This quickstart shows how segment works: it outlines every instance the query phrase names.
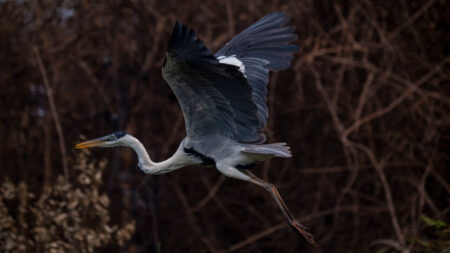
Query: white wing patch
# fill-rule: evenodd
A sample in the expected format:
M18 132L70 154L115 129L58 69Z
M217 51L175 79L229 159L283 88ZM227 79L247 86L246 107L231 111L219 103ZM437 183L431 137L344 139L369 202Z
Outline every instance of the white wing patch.
M235 57L235 55L227 56L221 55L223 56L219 56L216 58L220 61L218 62L229 65L233 65L239 67L240 72L246 77L247 77L245 74L245 66L242 61Z

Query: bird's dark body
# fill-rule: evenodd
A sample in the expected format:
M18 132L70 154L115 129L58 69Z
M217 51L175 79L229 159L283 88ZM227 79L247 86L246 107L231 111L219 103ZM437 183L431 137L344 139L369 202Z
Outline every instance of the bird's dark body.
M202 165L207 166L214 166L216 163L216 161L212 158L202 154L194 149L192 148L184 148L184 152L197 158L201 160L202 161Z
M197 158L201 160L202 161L201 165L209 167L213 167L216 165L216 161L212 158L205 155L199 152L192 148L184 148L184 152ZM235 165L236 168L240 170L247 170L255 166L255 163L252 163L248 164L241 164Z

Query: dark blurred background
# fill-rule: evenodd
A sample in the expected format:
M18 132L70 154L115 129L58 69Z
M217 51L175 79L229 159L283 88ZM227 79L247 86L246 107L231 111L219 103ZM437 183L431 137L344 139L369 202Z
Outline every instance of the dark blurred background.
M208 0L204 1L144 0L118 1L59 0L13 1L2 0L0 4L0 162L0 251L13 252L449 252L449 221L450 179L449 175L450 105L450 2L443 0L360 1L356 0L317 1L309 0L266 1ZM125 130L140 139L156 162L169 157L185 134L183 117L175 97L160 75L167 42L175 20L179 20L197 31L200 38L214 51L239 32L265 15L277 11L284 11L292 17L290 24L297 27L299 50L290 69L271 75L268 98L270 117L266 132L270 142L285 141L292 147L292 159L272 159L254 169L255 174L275 184L295 215L314 235L320 246L315 249L290 229L269 194L255 185L226 178L213 168L192 167L159 176L147 176L139 170L133 152L124 148L81 151L72 148L79 141L99 137L118 130Z

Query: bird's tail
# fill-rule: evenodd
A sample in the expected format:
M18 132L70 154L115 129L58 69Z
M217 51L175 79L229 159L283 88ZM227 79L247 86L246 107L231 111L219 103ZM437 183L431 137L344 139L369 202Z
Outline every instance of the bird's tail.
M271 144L250 145L246 146L243 151L243 152L252 154L269 155L275 156L277 157L288 158L292 156L291 154L290 147L285 143L269 143Z

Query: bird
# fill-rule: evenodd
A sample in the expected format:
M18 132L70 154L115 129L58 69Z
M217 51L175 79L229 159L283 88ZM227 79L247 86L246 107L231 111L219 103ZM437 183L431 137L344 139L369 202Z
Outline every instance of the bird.
M275 186L250 172L249 167L258 162L264 161L273 157L291 158L290 147L285 143L266 143L266 137L264 133L268 118L267 95L267 87L270 71L279 71L289 68L296 52L300 49L294 42L298 37L294 32L296 27L288 25L290 18L285 12L275 12L265 16L238 34L213 54L197 36L195 31L176 21L170 37L162 67L162 76L174 93L181 107L186 127L186 136L181 142L175 153L168 159L160 162L153 162L142 143L132 135L123 131L119 131L102 137L77 144L74 148L109 147L125 146L134 149L138 159L138 166L144 173L154 175L166 173L191 165L213 166L225 176L253 183L267 190L273 198L290 226L310 243L316 245L313 235L294 216L288 208Z

